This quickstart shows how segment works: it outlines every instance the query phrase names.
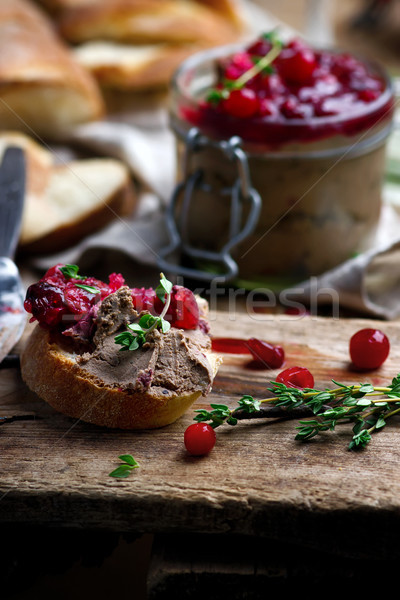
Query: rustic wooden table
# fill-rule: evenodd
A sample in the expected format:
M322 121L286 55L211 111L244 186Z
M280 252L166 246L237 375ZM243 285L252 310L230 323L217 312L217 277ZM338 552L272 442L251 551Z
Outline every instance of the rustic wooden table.
M0 522L3 526L23 524L45 527L68 527L139 534L222 535L227 539L251 538L298 546L308 550L367 560L397 559L400 528L400 421L395 421L374 436L369 446L361 452L349 452L347 446L351 437L350 424L304 444L294 440L296 421L276 419L240 422L236 427L225 426L217 430L217 444L208 456L197 458L188 456L183 445L183 432L193 419L195 409L222 402L234 407L243 393L265 398L267 385L277 372L251 369L248 356L225 355L211 395L197 403L187 414L174 424L158 430L137 432L107 430L60 415L29 391L21 380L18 368L1 369L0 374L0 416L27 416L1 426ZM368 320L262 314L230 314L219 311L211 314L212 331L215 336L259 337L284 346L287 366L304 364L315 374L316 386L328 387L333 379L346 383L369 381L380 385L387 384L398 371L400 362L400 322L379 323L392 342L391 355L379 370L364 374L352 371L348 355L348 340L355 331L372 323ZM141 465L125 480L112 479L108 474L118 463L118 455L131 453Z

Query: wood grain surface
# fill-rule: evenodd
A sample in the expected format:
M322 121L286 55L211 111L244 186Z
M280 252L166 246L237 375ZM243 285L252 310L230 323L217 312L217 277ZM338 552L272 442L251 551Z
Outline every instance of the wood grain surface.
M400 527L400 421L395 421L374 436L370 445L362 452L347 451L352 429L345 425L307 443L294 441L296 421L272 420L245 421L234 427L224 426L217 430L217 445L207 457L188 457L183 444L183 431L193 421L194 409L209 406L209 402L222 402L234 407L243 393L265 398L268 383L278 372L249 369L249 357L225 355L211 395L200 401L173 425L154 431L132 432L102 429L58 414L26 388L16 368L0 370L0 416L27 415L30 419L5 423L0 428L0 522L5 523L28 523L36 525L84 527L129 532L168 533L172 532L255 535L350 555L382 557L396 554ZM306 365L314 374L317 386L328 387L333 379L348 383L365 381L386 385L400 369L400 323L379 323L391 340L391 355L379 370L366 374L354 372L349 364L348 339L361 327L377 324L366 320L341 319L258 314L246 315L219 312L211 315L212 333L217 336L258 337L284 345L287 365ZM141 465L126 480L116 480L107 475L119 464L118 455L131 453Z

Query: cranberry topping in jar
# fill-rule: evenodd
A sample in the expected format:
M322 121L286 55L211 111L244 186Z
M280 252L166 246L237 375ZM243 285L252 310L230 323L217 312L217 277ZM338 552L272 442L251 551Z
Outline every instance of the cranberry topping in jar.
M371 127L380 120L389 118L393 111L393 95L388 86L388 81L379 68L346 53L312 49L303 41L296 39L284 44L275 59L264 69L253 71L255 64L267 56L272 47L267 34L246 48L235 51L227 57L215 60L216 79L212 87L198 91L196 102L181 103L180 117L215 137L228 138L236 134L248 143L263 144L273 149L290 142L316 141L338 134L349 136ZM254 75L246 81L246 74L252 71Z

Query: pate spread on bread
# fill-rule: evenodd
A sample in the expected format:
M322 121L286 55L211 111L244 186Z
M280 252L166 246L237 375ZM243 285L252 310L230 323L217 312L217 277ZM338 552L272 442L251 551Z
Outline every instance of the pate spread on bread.
M191 291L181 286L172 286L163 300L158 290L128 287L120 274L111 274L108 284L94 278L78 276L76 265L56 265L37 283L28 288L25 307L37 323L23 350L21 357L21 371L23 379L32 390L57 410L71 417L102 426L127 429L155 428L174 422L201 396L209 393L221 359L211 351L211 341L207 319L207 303L195 297Z

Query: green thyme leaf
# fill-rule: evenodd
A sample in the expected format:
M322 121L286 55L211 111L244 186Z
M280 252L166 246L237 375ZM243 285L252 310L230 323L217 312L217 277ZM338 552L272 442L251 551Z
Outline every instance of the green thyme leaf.
M129 476L133 469L139 468L139 465L132 455L128 454L118 456L118 458L123 462L118 467L109 474L110 477L121 478L125 478Z
M229 88L233 87L233 82L230 80L224 80L224 89L211 89L208 93L206 97L206 101L212 104L217 105L223 100L229 96Z
M100 293L100 290L97 288L93 286L90 286L82 284L75 284L75 286L84 290L90 293L96 294Z
M129 476L131 472L132 468L128 465L120 465L120 466L110 473L109 472L109 476L117 478L125 478Z
M278 45L282 48L284 44L283 43L278 36L278 31L279 30L275 29L268 32L264 32L261 36L272 44L274 44Z
M260 408L260 401L256 400L251 396L248 395L244 395L238 402L239 408L249 413L251 413L259 410Z
M78 265L71 264L67 264L61 267L60 268L60 272L61 271L65 278L80 279L86 279L86 277L78 275L79 269Z
M158 317L155 316L149 313L145 313L147 314L142 315L139 321L139 326L143 329L147 329L150 327L157 321Z
M159 299L163 301L164 303L166 300L166 296L170 295L172 291L173 284L168 279L164 278L166 277L162 274L161 273L160 282L155 291Z
M364 429L354 436L350 444L349 445L349 449L352 450L358 449L365 448L367 444L371 441L371 435L368 430Z
M128 323L128 328L132 331L140 335L140 334L144 334L145 331L144 330L140 323L130 323L129 325Z
M163 333L167 333L170 330L171 326L170 322L169 322L164 319L159 318L159 327Z
M380 415L375 425L375 429L380 429L384 427L385 427L386 423L385 419L381 416Z
M132 467L139 467L138 463L137 462L133 457L132 455L128 454L123 454L125 455L121 455L118 457L122 462L126 463Z

